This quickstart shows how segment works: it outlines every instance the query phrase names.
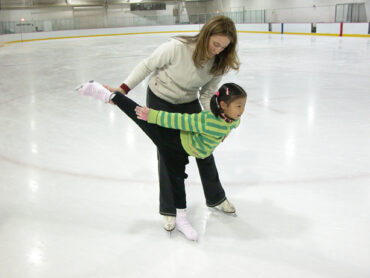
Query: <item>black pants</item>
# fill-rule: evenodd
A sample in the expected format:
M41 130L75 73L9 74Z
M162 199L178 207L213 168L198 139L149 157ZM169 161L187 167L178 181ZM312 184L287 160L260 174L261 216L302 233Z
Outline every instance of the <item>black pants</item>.
M163 153L162 149L158 148L158 163L160 190L160 214L165 215L176 215L176 208L186 208L186 197L184 180L187 176L185 172L185 163L184 166L183 178L179 175L171 175L172 170L168 166L172 164L168 159L168 154ZM218 205L226 199L224 190L220 182L213 155L212 155L204 159L196 159L202 183L207 206L212 207ZM148 86L147 93L147 106L154 109L172 112L186 113L190 114L194 113L198 113L202 110L198 100L188 103L175 105L167 102L157 97ZM178 131L167 128L165 132L167 136L171 137Z
M147 135L154 143L157 147L160 152L166 160L166 166L169 170L171 175L175 178L184 180L185 176L185 165L188 164L188 155L183 148L181 143L180 134L179 130L175 130L161 127L155 124L151 124L146 121L138 119L136 114L134 110L136 106L139 106L139 104L122 94L117 91L112 99L113 103L115 104L133 120Z

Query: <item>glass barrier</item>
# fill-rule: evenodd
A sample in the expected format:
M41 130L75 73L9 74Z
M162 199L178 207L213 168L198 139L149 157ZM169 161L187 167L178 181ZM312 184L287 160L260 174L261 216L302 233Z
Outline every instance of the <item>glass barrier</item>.
M109 28L120 27L140 26L163 25L186 24L203 24L214 16L223 15L230 17L235 23L265 23L265 10L256 10L254 11L242 11L207 14L201 14L186 16L174 16L170 15L162 16L127 16L124 14L120 16L76 16L71 18L36 20L24 21L6 21L0 22L0 34L28 33L33 32L54 31L80 29Z

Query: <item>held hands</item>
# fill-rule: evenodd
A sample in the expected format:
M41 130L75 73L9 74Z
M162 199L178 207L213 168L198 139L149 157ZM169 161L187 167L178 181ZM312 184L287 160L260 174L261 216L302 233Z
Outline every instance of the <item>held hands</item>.
M144 106L145 107L137 106L136 105L135 111L138 119L140 119L146 121L148 120L148 116L150 109L148 107Z
M113 93L116 92L120 92L124 94L125 95L127 94L123 89L119 87L120 88L115 88L105 85L102 86L104 87L109 90L109 91Z
M144 106L145 107L137 106L135 109L136 114L138 119L140 119L146 121L148 120L148 115L150 110L148 107ZM127 93L121 88L113 88L109 86L105 85L102 85L111 92L116 92L118 91L126 95Z

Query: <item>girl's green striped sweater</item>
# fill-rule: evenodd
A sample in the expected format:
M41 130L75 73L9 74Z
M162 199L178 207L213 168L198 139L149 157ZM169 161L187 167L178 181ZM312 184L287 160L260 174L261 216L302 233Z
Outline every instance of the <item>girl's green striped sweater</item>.
M240 123L239 119L230 123L228 123L224 120L215 116L211 111L205 110L199 113L193 114L172 113L150 109L148 116L148 123L156 124L163 127L181 130L180 131L180 136L182 145L185 151L190 155L201 159L208 157L221 142L225 136L229 134L232 129L237 127Z

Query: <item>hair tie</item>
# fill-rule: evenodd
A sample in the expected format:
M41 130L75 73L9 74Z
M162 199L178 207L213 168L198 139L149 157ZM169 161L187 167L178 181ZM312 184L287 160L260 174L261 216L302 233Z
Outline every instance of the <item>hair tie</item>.
M220 91L217 91L213 94L217 97L215 99L217 107L220 108L220 106L218 102L219 92Z
M226 95L229 95L229 89L227 87L226 91Z

